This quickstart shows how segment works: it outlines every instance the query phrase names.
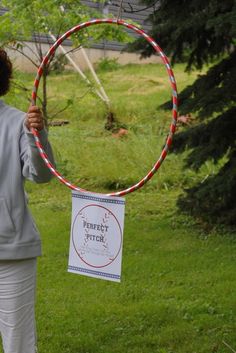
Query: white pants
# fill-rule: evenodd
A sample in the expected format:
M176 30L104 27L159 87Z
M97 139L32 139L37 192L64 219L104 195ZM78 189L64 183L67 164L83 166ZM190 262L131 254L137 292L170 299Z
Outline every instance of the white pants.
M32 259L18 260L0 261L0 331L2 338L4 353L35 353L36 338L35 329L35 313L34 315L35 297L36 271L36 258Z

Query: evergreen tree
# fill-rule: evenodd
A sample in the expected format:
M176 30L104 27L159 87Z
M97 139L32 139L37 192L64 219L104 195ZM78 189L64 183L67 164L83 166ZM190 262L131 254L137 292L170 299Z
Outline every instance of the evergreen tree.
M161 0L158 4L157 8L151 16L152 30L150 34L171 58L173 63L180 62L186 62L186 70L201 69L204 64L211 64L210 68L206 73L199 76L193 84L185 88L179 95L180 114L193 113L198 117L198 123L175 136L174 143L174 151L181 152L188 146L191 150L186 161L186 167L191 167L197 170L208 160L212 160L216 163L222 156L227 156L227 161L219 171L217 175L212 175L203 182L186 191L184 195L177 201L180 207L203 219L214 223L218 222L236 225L236 108L235 104L236 100L236 0L206 0ZM152 47L141 39L136 41L133 47L140 50L143 56L148 56L152 54Z

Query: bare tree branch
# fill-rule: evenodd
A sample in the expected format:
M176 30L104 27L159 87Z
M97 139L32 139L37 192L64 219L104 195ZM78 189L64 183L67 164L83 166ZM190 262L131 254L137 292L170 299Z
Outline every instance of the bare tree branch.
M36 67L38 67L37 63L36 63L32 60L30 56L29 57L26 53L25 54L23 50L20 50L20 49L13 46L8 46L10 45L6 46L10 49L11 49L19 53L25 57Z

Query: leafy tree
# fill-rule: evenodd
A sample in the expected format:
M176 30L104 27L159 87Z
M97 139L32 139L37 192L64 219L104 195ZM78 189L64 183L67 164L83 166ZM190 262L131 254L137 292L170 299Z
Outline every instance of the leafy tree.
M45 54L42 43L42 39L47 40L49 45L52 45L47 35L50 31L57 38L70 28L80 23L97 16L97 13L92 9L84 5L78 0L9 0L2 0L0 3L1 7L8 10L0 17L0 46L11 48L27 58L36 68L38 68ZM92 41L98 41L102 38L115 38L121 41L126 38L124 32L117 26L111 26L102 25L94 27L88 29L84 29L70 37L75 48L86 43L86 45L91 45ZM43 112L46 119L48 118L47 103L47 77L52 67L50 62L44 71L42 76L43 96L41 100ZM28 44L30 42L36 44L34 45Z
M236 185L236 80L236 0L211 0L207 1L199 0L161 0L157 9L151 16L152 28L151 35L171 58L173 64L177 62L186 62L186 70L200 69L206 64L211 65L206 73L199 76L193 84L185 88L179 95L180 114L194 113L197 117L197 123L186 130L178 133L174 140L174 150L179 153L187 148L191 149L186 160L186 167L197 170L208 160L213 160L216 164L223 156L227 157L227 161L220 169L218 174L209 176L204 182L186 190L185 194L179 199L178 203L181 208L202 219L212 223L218 222L236 225L236 199L235 195ZM152 47L142 40L137 40L132 48L139 49L143 56L150 56L153 52Z

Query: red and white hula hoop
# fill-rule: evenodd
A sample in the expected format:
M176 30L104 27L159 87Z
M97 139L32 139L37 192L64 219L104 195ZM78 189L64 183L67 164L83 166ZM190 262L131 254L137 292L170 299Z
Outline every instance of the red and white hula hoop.
M34 87L32 93L32 104L36 105L37 91L44 67L48 64L49 60L53 55L60 44L71 35L86 27L101 24L109 24L120 25L132 30L146 39L160 56L167 70L172 90L172 119L167 138L163 149L158 160L156 162L146 176L137 183L130 187L121 191L105 194L108 196L123 196L140 188L154 175L161 165L166 156L172 141L173 135L176 129L177 117L177 90L175 78L169 62L166 56L156 42L141 29L137 28L137 27L122 20L112 19L94 19L75 26L62 35L52 46L44 58L38 70L34 83ZM36 145L42 158L52 173L64 184L71 189L79 191L87 191L74 185L65 179L54 167L49 160L47 155L44 150L40 141L38 131L34 129L31 130L34 135Z

